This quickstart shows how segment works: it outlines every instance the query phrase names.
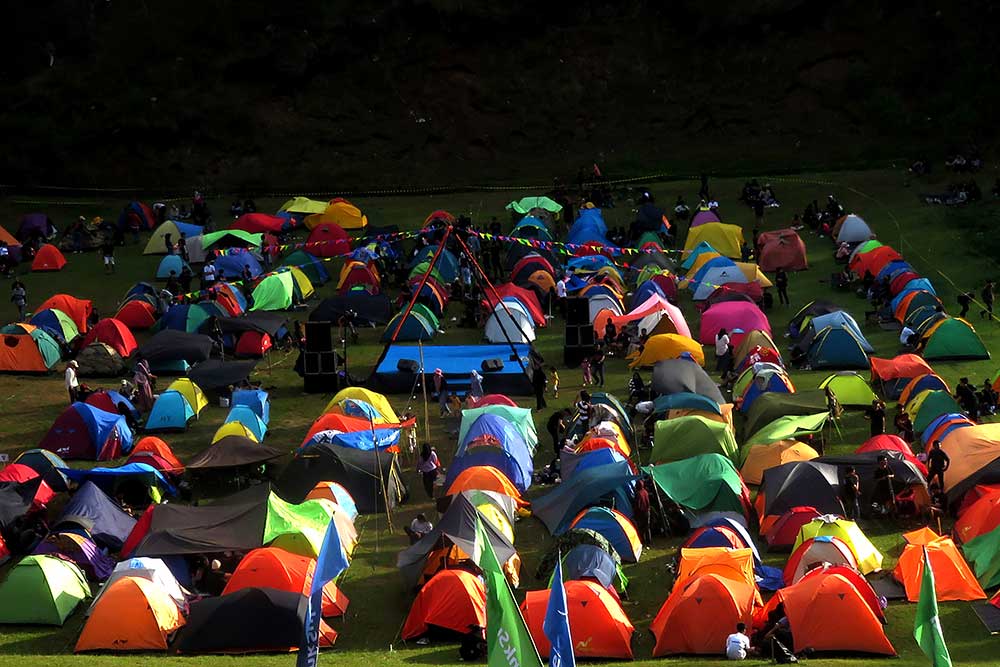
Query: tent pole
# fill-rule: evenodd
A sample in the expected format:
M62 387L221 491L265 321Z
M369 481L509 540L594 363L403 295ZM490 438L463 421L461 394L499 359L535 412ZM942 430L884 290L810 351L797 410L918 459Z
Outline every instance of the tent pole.
M378 481L383 498L386 511L388 529L391 533L393 530L390 505L388 497L389 491L385 483L381 465L381 456L375 431L373 415L368 413L370 429L372 434L373 444L375 451L378 470ZM376 541L376 553L380 544Z
M427 389L427 376L426 369L424 365L424 359L422 345L422 341L418 340L418 347L420 366L419 370L423 396L424 414L424 422L425 442L430 442L429 417L429 411Z

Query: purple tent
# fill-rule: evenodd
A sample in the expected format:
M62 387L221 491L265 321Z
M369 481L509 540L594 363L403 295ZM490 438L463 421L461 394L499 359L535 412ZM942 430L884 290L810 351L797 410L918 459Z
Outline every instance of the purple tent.
M46 215L42 213L32 213L23 215L16 237L17 239L24 242L34 237L45 238L51 237L56 231L51 219Z
M90 580L97 581L102 581L111 575L116 561L107 555L90 539L76 533L56 532L48 535L35 549L34 554L53 554L72 561L82 569Z

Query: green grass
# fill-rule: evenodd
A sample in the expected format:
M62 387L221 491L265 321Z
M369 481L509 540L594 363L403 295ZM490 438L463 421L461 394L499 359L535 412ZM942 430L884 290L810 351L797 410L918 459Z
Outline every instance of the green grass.
M814 174L808 177L771 179L785 206L768 213L766 229L782 227L809 201L835 192L845 206L866 218L884 242L894 244L919 271L931 278L948 308L954 308L956 290L977 287L1000 272L992 254L997 204L989 202L958 211L921 206L916 192L940 189L941 183L910 184L903 173L881 171ZM362 540L342 587L352 601L347 617L334 623L341 635L336 648L320 657L323 664L458 664L456 645L438 644L422 647L402 643L397 636L412 600L394 569L395 556L406 545L399 529L419 511L429 510L411 463L404 472L413 490L413 501L392 514L394 532L388 531L384 515L361 517L358 522ZM57 274L27 274L30 306L61 290L93 299L102 313L110 316L130 284L151 277L159 258L143 257L132 247L119 253L119 273L111 279L103 275L95 255L70 255L67 269ZM14 454L37 443L66 402L60 375L41 378L0 376L0 451ZM275 353L269 363L260 364L257 376L272 393L272 421L268 444L293 449L330 397L305 394L292 368L294 357ZM624 608L637 629L634 645L638 662L649 662L653 642L647 627L668 593L671 579L665 567L675 553L678 541L661 539L626 571L633 585ZM136 657L69 655L84 621L78 612L61 629L5 627L0 635L0 663L115 664L134 661ZM502 206L511 197L500 193L470 193L444 196L358 200L374 224L392 224L416 229L429 211L440 208L486 220L494 215L506 221ZM778 342L795 307L815 298L833 298L862 321L865 302L851 294L831 292L827 279L835 270L830 241L806 235L812 268L791 278L792 308L775 308L769 314ZM966 603L942 603L942 622L956 664L996 664L994 644ZM539 522L529 518L516 524L516 544L523 561L522 591L541 586L531 575L551 540ZM926 664L911 637L914 605L891 603L887 631L905 666ZM225 410L210 406L187 432L165 438L182 458L201 450L225 417ZM830 452L849 453L867 437L867 424L857 413L848 413L830 440ZM886 556L885 567L891 568L901 549L900 526L866 520L861 525ZM121 201L81 201L76 204L44 207L63 226L77 214L117 216ZM713 181L726 221L752 227L751 212L734 203L743 180ZM361 344L351 348L352 373L362 377L380 353L379 330L364 330ZM965 375L979 382L995 370L991 362L933 364L950 384ZM561 365L562 327L558 323L540 334L537 346L543 355ZM431 438L447 464L456 442L431 406ZM681 193L690 199L697 187L688 182L654 184L651 190L665 206ZM892 356L899 347L894 333L864 327L879 356ZM232 657L179 658L152 656L157 664L197 664L214 667L232 664ZM561 406L570 404L580 383L580 371L561 369ZM623 396L628 375L623 361L609 361L608 389ZM20 214L43 207L0 201L0 218L9 228ZM468 343L478 340L478 332L454 328L445 318L446 333L435 342ZM240 665L291 665L294 656L278 655L241 657ZM792 377L799 388L815 387L826 373L796 371ZM996 323L982 323L978 329L991 350L1000 342ZM631 209L625 206L605 211L610 225L628 224ZM816 665L862 665L870 660L847 657L808 661ZM681 304L694 330L698 319L686 295ZM669 659L670 665L713 664L711 659ZM544 435L535 463L548 462L549 445ZM408 408L406 396L391 396L396 409ZM541 433L550 410L534 414ZM769 564L782 566L785 555L767 555ZM261 210L275 209L280 201L258 201ZM212 202L218 220L229 204ZM319 290L319 297L334 291L329 285ZM533 405L527 397L517 397L522 405Z

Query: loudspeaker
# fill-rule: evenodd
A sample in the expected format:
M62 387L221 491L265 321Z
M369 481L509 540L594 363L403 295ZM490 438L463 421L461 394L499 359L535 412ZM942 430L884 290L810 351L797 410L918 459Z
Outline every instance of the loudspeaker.
M332 374L337 372L337 353L332 351L328 352L312 352L306 351L303 355L303 371L304 375Z
M586 298L567 298L567 325L582 325L590 323L589 300Z
M324 374L306 375L304 378L304 390L308 393L334 393L340 390L340 375L335 372L330 374Z
M503 359L495 358L493 359L487 359L482 361L481 366L482 371L487 373L492 372L498 372L504 368L504 364Z
M333 351L332 325L327 321L305 322L306 348L306 352L328 352Z
M419 372L419 362L411 359L400 359L397 363L397 371L415 373Z
M566 347L590 347L594 345L595 339L594 331L592 325L589 324L581 326L567 325L565 329L565 343Z

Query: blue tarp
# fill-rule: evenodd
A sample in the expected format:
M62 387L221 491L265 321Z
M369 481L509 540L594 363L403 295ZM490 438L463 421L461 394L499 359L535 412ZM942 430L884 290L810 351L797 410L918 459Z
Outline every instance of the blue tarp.
M380 451L399 443L400 429L396 428L381 428L377 427L373 430L365 430L347 433L329 430L319 431L297 451L302 451L306 448L321 443L329 443L345 448L368 451L374 450L376 445Z
M68 478L82 485L86 482L92 483L105 492L111 491L118 482L126 478L140 478L147 486L157 485L170 494L176 494L176 489L163 475L160 471L147 464L134 462L115 467L97 467L92 469L84 470L65 468L60 469Z
M532 391L530 380L521 367L528 368L529 345L514 343L513 348L507 344L463 345L423 345L422 352L416 345L394 344L388 346L376 369L376 379L379 391L393 393L412 392L416 378L412 372L398 370L400 360L408 360L419 364L422 356L425 370L430 375L436 368L441 368L448 381L449 390L461 394L468 390L471 370L481 370L483 360L496 358L503 361L503 368L498 371L484 373L484 389L489 393L498 393L516 396L530 395ZM511 359L511 354L516 354L521 363Z
M577 219L570 228L567 237L567 242L571 244L580 244L597 243L601 245L610 245L606 237L608 230L600 209L583 209Z
M628 459L618 450L608 447L584 452L579 454L570 452L562 452L560 459L560 472L563 479L568 479L586 469L608 464L623 462Z
M464 436L457 449L456 456L461 456L468 450L469 444L476 440L487 439L494 441L503 449L518 456L523 451L530 463L530 451L523 437L516 427L507 419L499 415L487 413L476 418L465 432Z
M566 265L567 271L578 272L593 273L605 267L614 266L612 260L603 255L588 255L581 257L575 257L567 261ZM587 286L584 282L580 287Z
M123 511L115 502L96 485L89 481L84 481L65 506L62 514L54 527L58 527L61 522L70 522L84 527L96 543L113 550L119 550L135 526L136 520Z

